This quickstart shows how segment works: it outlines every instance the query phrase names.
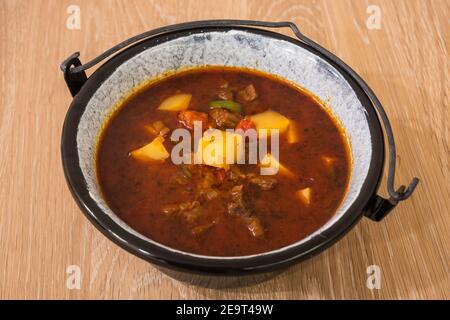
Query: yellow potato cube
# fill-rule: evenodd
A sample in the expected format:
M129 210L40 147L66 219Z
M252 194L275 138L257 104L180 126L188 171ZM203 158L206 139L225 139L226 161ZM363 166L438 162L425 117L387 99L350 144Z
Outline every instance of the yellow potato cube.
M219 130L217 129L210 129L205 132L203 136L198 142L196 155L197 159L200 163L219 168L229 169L229 165L233 163L245 162L245 153L243 136L238 134Z
M300 141L300 132L298 126L296 122L291 120L289 124L288 130L286 136L287 134L287 139L288 143L292 144L297 143Z
M323 155L322 158L321 156L323 162L327 168L331 167L333 164L335 160L333 157Z
M191 100L192 96L191 94L177 94L167 98L159 105L158 110L163 110L176 112L178 111L182 111L187 109Z
M268 135L270 135L272 129L278 129L280 134L286 131L289 125L290 121L289 119L277 112L272 110L267 110L267 111L254 115L250 116L250 118L255 125L257 131L264 129L268 130Z
M151 143L149 143L138 149L131 151L131 156L137 160L146 161L157 161L162 162L170 156L170 155L164 146L163 141L164 143L164 138L160 137L156 137Z
M287 176L293 177L294 173L289 169L285 166L280 163L278 159L277 159L269 153L268 152L260 162L260 167L265 168L272 168L276 170L278 175L278 173L283 174Z
M304 204L308 206L311 202L312 192L312 188L308 187L297 191L296 194L296 195Z

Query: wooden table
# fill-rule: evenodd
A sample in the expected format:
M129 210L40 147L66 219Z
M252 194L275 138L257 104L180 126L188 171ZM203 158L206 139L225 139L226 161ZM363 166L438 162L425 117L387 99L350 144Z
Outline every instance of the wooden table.
M450 238L450 173L449 34L450 4L449 0L303 1L296 0L190 1L107 1L80 1L0 0L0 167L0 298L165 298L311 299L374 298L450 298L449 248ZM264 281L252 279L232 279L232 284L209 278L196 278L195 282L175 280L113 244L92 226L76 206L66 185L61 166L59 145L62 123L71 98L59 69L60 62L73 52L80 51L82 60L87 61L120 41L149 29L183 21L229 17L236 18L295 22L304 33L338 55L364 77L381 99L391 119L398 146L397 184L408 182L413 175L420 176L421 182L413 197L401 205L380 224L365 219L335 246L314 258ZM368 265L379 265L381 272L381 290L369 290L366 285ZM68 265L78 265L82 273L80 289L69 290L66 285ZM70 4L79 5L81 16L80 30L66 28L67 9ZM367 19L376 12L368 4L376 4L381 11L381 29L368 29ZM380 192L386 194L383 182Z

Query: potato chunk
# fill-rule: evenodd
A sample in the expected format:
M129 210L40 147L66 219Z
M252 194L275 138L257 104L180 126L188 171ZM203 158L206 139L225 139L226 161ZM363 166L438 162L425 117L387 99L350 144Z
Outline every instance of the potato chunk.
M240 135L235 133L223 131L216 129L210 129L205 132L203 136L199 141L197 147L197 160L204 164L211 166L228 170L231 163L243 162L245 159L245 154L243 137Z
M250 231L253 237L257 238L261 238L264 234L264 229L262 225L260 220L256 217L251 217L246 219L247 225L248 230Z
M277 112L272 110L267 110L267 111L254 115L250 116L250 118L255 125L257 130L266 129L268 130L268 135L270 135L272 129L278 129L280 134L284 132L288 129L290 121L289 119Z
M292 144L297 143L300 141L300 134L298 126L296 122L292 120L289 122L289 126L286 135L288 143Z
M325 168L325 173L328 178L332 180L336 180L337 174L336 168L335 166L336 158L330 156L322 155L321 158Z
M333 157L322 155L321 158L326 167L329 168L334 164L335 160Z
M158 120L158 121L153 122L152 124L144 125L144 127L147 131L156 136L158 136L158 135L163 137L167 135L170 131L171 130L167 127L165 125L163 122Z
M159 136L154 139L151 143L149 143L138 149L131 151L131 156L136 159L142 161L153 161L162 162L170 156L163 143L165 139Z
M188 107L191 100L192 96L191 94L177 94L171 96L167 98L159 105L158 110L163 110L176 112L186 110Z
M285 166L280 163L278 159L277 159L269 153L268 152L260 162L260 167L266 168L270 168L271 167L279 170L277 174L281 174L292 177L294 176L294 173L289 169Z
M296 192L296 196L307 206L309 206L311 202L312 192L312 188L308 187L308 188L301 189Z

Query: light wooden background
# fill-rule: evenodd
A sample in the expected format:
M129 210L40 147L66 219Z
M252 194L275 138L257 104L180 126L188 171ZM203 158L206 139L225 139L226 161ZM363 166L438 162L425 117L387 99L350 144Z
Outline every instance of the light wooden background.
M231 1L115 1L111 0L89 1L0 0L0 298L142 298L146 299L285 298L294 299L341 298L450 298L449 254L450 232L450 175L449 44L450 0L410 0L312 1L288 0L266 1L253 0ZM232 285L208 278L197 279L203 286L173 279L114 245L90 224L77 207L66 186L61 166L59 145L62 123L71 98L59 69L60 62L73 52L80 51L82 61L87 61L122 40L155 27L185 21L213 18L232 18L294 21L303 32L342 58L366 79L383 102L392 122L398 145L397 185L408 182L414 174L422 179L414 197L402 204L381 223L374 223L365 219L340 242L327 251L266 281L256 283L250 279L232 279ZM79 265L83 275L80 290L67 290L66 285L66 268L70 265ZM371 291L366 286L366 268L373 264L380 266L382 277L381 289ZM378 5L381 9L381 30L369 30L366 26L368 4ZM81 8L81 30L66 29L67 8L72 3ZM385 193L384 184L379 192Z

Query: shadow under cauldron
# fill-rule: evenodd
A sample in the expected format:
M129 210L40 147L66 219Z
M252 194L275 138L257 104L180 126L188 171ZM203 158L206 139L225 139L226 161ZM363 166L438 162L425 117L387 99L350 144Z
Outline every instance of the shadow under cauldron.
M286 269L266 273L242 275L228 275L226 276L218 274L209 274L191 273L183 271L177 271L163 267L157 265L157 269L166 275L176 280L189 285L192 285L204 288L215 289L229 289L256 285L271 279L282 273Z

